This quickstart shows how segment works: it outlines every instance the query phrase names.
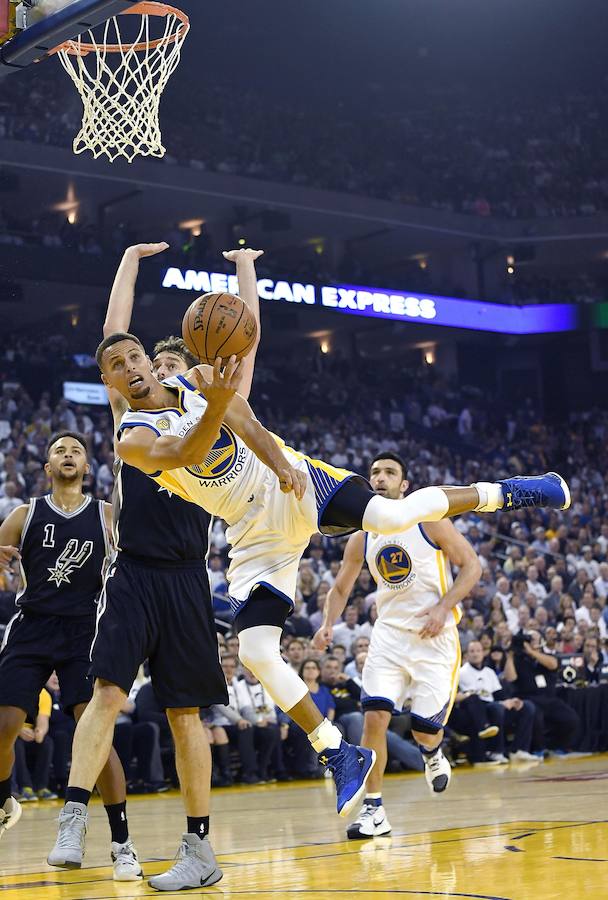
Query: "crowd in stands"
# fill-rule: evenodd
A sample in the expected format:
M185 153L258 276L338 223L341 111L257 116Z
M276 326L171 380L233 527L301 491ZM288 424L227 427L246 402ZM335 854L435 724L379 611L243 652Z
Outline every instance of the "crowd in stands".
M604 128L606 96L601 84L588 91L570 91L559 97L517 91L453 85L442 90L402 87L400 94L385 94L377 84L361 82L350 97L334 97L328 89L327 97L312 104L263 95L241 83L220 82L215 71L213 81L200 81L194 93L170 84L161 112L168 150L165 163L326 189L485 217L517 218L591 216L608 208ZM61 68L46 66L44 79L29 71L12 78L0 104L0 138L69 147L80 126L80 100Z
M456 519L456 526L474 546L482 566L482 578L464 601L459 633L466 661L447 734L453 759L464 753L471 762L498 765L511 759L534 762L547 752L608 749L608 413L596 409L571 415L554 424L544 420L531 401L514 408L508 401L444 379L428 368L409 370L389 361L381 368L365 360L351 361L336 354L281 361L280 371L260 355L251 403L262 421L298 450L364 474L379 449L398 452L407 462L410 485L457 484L556 469L569 479L573 502L568 512L529 510L486 516L470 513ZM49 490L42 466L49 433L65 427L86 434L91 454L90 490L100 498L109 498L112 487L112 436L107 407L79 407L59 397L55 372L65 374L75 363L64 337L49 338L44 345L17 335L0 348L0 521L20 504ZM227 550L223 522L214 522L209 565L223 669L229 686L229 704L202 713L213 747L216 785L320 776L319 768L303 733L276 708L259 682L238 662L238 637L231 632L226 580ZM354 741L362 734L361 675L376 617L375 586L365 568L357 581L328 654L312 650L311 637L320 626L326 597L338 573L344 542L315 535L301 563L294 612L286 624L283 643L285 660L304 677L319 707ZM170 731L143 671L117 723L116 742L133 790L161 790L175 777ZM61 714L57 684L53 683L19 749L16 774L21 797L43 798L65 786L72 723ZM395 717L389 735L389 766L394 770L423 768L419 752L411 740L408 715ZM0 622L8 622L20 579L17 570L0 572ZM589 724L590 710L577 710L570 700L582 685L590 685L601 721ZM572 659L568 678L562 660Z

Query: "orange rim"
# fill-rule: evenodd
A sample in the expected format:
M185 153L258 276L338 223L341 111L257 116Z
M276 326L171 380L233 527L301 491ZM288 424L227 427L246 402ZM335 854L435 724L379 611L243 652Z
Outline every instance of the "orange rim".
M138 53L175 42L186 34L190 26L189 17L181 10L168 4L151 0L141 0L143 1L123 11L118 15L145 15L163 17L174 15L182 22L175 33L147 42L136 44L102 44L80 43L73 39L67 41L49 51L49 55L62 51L72 55L83 56L101 49L108 53L124 52L131 49Z

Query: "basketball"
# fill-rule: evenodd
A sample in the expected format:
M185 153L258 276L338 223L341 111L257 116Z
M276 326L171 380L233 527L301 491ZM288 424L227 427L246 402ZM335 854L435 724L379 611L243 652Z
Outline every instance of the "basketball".
M217 357L221 357L225 364L233 354L239 360L248 354L253 346L257 336L257 324L250 310L238 296L228 293L207 293L197 298L187 310L183 318L182 329L183 338L190 352L202 362L212 365Z

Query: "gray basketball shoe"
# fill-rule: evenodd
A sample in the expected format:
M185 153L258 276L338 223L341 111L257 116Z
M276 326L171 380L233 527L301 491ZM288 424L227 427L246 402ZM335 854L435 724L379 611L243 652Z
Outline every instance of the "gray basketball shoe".
M148 882L150 886L159 891L175 891L209 886L217 882L224 876L218 865L207 837L202 839L196 834L184 834L176 863L166 872L151 878Z
M59 830L56 843L47 859L48 865L67 868L80 868L84 856L88 814L87 808L84 804L75 802L67 802L59 815Z

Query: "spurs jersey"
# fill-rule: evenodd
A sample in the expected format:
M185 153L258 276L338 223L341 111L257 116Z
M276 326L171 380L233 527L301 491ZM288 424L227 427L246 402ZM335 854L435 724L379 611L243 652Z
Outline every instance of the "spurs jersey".
M79 508L68 513L55 506L50 495L31 500L23 528L20 548L23 588L17 595L16 602L20 608L41 614L59 616L94 616L96 603L102 586L102 572L109 549L102 502L87 495Z
M366 534L365 557L370 572L377 585L376 600L378 615L378 623L392 628L419 631L423 623L416 615L439 601L452 586L453 580L448 559L439 546L432 542L426 534L422 525L417 525L399 534L385 536L372 533ZM461 617L460 607L453 609L453 623L457 624ZM448 617L446 625L451 624Z
M125 464L118 456L113 467L115 477L113 499L114 542L117 550L131 557L149 561L153 564L163 561L175 562L206 559L208 549L208 540L211 518L207 512L194 504L188 503L161 487L137 469Z
M163 472L159 471L151 475L162 487L184 499L199 505L209 513L221 517L231 526L242 518L272 473L227 425L222 424L219 437L206 458L196 465ZM176 390L176 407L159 410L128 410L122 418L118 433L119 439L126 428L143 426L151 429L159 436L173 436L184 437L202 417L207 407L207 400L184 376L178 375L162 382L166 387Z

